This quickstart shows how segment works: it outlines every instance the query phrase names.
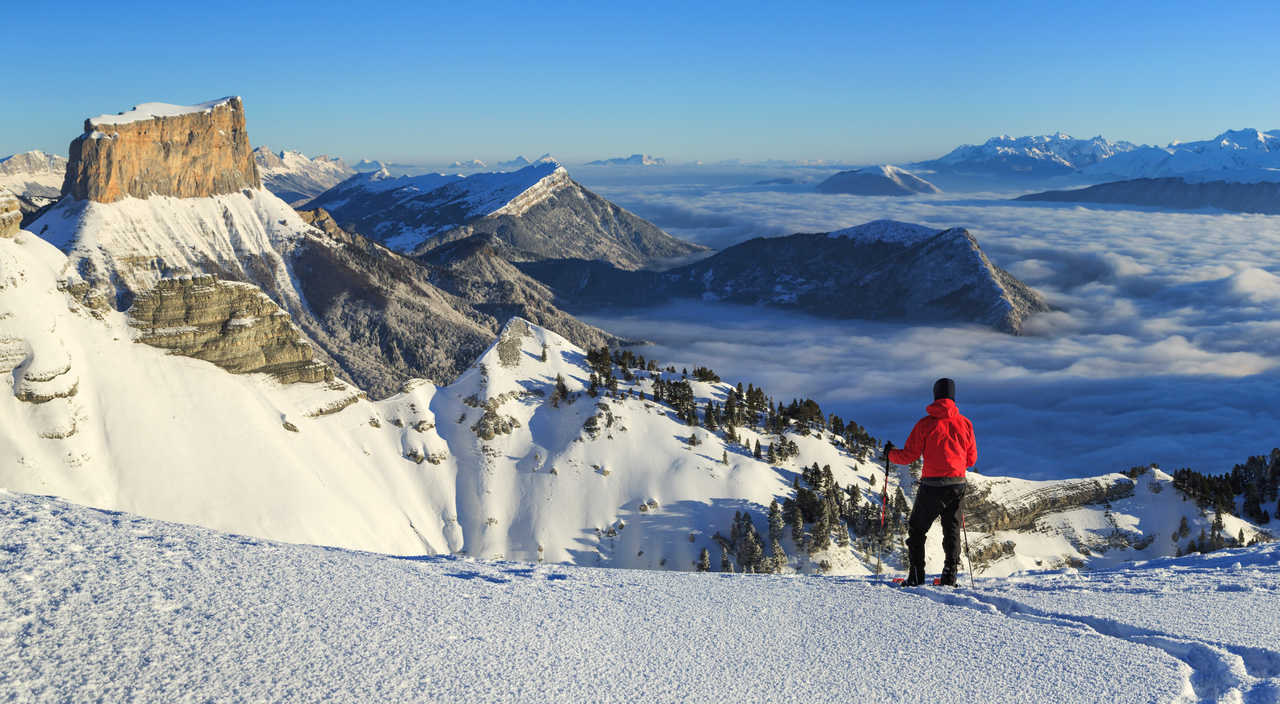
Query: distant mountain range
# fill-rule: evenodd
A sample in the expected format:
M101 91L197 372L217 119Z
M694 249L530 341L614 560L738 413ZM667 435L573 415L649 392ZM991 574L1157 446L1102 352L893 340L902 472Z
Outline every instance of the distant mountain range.
M1280 181L1280 130L1265 132L1255 129L1228 130L1209 140L1172 143L1165 147L1141 146L1125 141L1112 142L1100 136L1089 139L1076 139L1062 133L1014 138L1006 136L993 138L981 145L963 145L936 159L908 164L908 168L927 176L995 178L1025 182L1031 180L1073 176L1080 180L1095 182L1144 178L1180 177L1188 181L1224 181L1239 182Z
M636 153L626 157L620 157L591 161L584 164L587 166L665 166L666 160L660 157L654 157L649 155Z
M303 203L356 173L342 159L323 155L310 159L300 152L287 150L276 153L262 145L252 151L263 186L293 206Z
M394 177L384 171L356 175L309 202L307 208L324 208L347 229L357 232L399 252L422 254L442 244L480 234L495 235L521 260L566 257L603 260L626 269L639 268L659 259L693 254L705 248L674 238L648 222L594 194L573 180L562 166L551 160L540 161L513 172L480 173L467 176L446 174Z

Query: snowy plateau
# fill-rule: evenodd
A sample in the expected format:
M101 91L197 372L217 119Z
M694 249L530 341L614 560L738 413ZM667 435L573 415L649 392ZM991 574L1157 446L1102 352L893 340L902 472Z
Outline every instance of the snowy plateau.
M979 580L974 588L900 590L866 577L811 577L606 570L456 557L396 556L280 543L69 504L55 499L0 491L0 681L13 701L574 701L1177 702L1274 702L1280 699L1280 623L1273 617L1280 590L1280 548L1273 544L1091 572L1064 570L1001 580Z

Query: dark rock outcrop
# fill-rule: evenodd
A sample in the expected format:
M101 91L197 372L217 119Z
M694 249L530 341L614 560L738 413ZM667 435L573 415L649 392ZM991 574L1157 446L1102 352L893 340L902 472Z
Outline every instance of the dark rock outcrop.
M1193 209L1213 208L1236 212L1272 214L1280 214L1280 183L1272 182L1243 183L1222 181L1188 181L1180 177L1147 178L1105 183L1078 189L1049 191L1021 196L1018 201L1059 202L1137 205L1171 209Z
M201 197L261 186L249 145L242 102L237 96L195 106L176 106L153 103L137 106L131 111L113 116L106 115L85 119L83 134L70 143L68 164L62 192L78 199L109 203L128 197L146 198L153 195L181 197Z
M663 272L625 272L598 262L567 261L523 263L521 269L543 282L568 301L581 305L649 305L679 297L798 309L822 317L885 320L975 322L1017 334L1027 316L1050 309L1039 294L990 261L971 234L960 228L939 231L909 224L878 221L842 232L753 239L729 248L710 258Z

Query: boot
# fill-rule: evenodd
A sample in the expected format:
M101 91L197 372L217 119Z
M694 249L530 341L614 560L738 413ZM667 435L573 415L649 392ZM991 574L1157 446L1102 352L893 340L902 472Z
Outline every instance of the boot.
M957 580L958 564L949 562L945 564L938 583L943 586L957 586Z
M913 566L910 567L907 578L903 581L903 586L919 586L924 584L925 576L923 566Z

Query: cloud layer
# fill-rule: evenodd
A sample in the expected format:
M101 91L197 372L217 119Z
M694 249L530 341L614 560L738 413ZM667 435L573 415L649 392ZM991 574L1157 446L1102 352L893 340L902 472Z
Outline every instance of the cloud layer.
M982 450L980 470L1031 477L1078 476L1149 462L1221 472L1247 457L1280 444L1280 217L1011 204L1004 193L965 197L879 198L687 186L608 189L608 196L680 235L717 248L757 235L832 230L884 217L939 226L967 226L995 261L1044 293L1058 310L1030 319L1027 336L1016 338L969 326L916 326L816 319L791 313L689 302L646 311L615 311L585 316L592 322L621 334L656 341L655 356L679 364L708 363L729 378L760 383L781 399L804 395L900 444L927 401L933 378L950 375L960 382L962 406L978 426Z

